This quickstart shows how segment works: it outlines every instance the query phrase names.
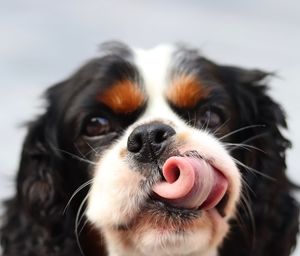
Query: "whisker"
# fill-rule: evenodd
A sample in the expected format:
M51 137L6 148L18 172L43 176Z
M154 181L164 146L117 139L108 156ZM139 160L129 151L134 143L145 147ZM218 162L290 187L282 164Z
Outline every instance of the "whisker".
M253 149L261 152L266 154L267 153L263 150L255 146L247 144L241 143L225 143L226 148L228 146L233 146L235 147L228 149L230 153L231 152L237 149L241 148L246 150L251 151L251 149Z
M64 209L63 214L65 214L67 209L69 206L71 202L78 193L83 189L94 182L94 179L91 179L89 180L78 187L74 192L66 205Z
M249 202L246 195L245 196L243 192L241 195L241 205L240 205L244 211L246 215L248 215L250 223L250 227L252 232L252 243L253 245L255 241L255 237L254 235L256 232L256 228L255 219ZM245 233L250 234L249 230ZM246 226L248 226L247 224Z
M185 123L187 126L196 127L196 115L194 112L194 118L191 118L191 113L189 112L187 112L187 121L186 119Z
M244 177L241 176L241 180L244 187L245 186L247 188L247 192L250 191L255 197L256 195L256 193L254 191L244 178Z
M211 133L216 136L218 131L220 131L230 120L230 118L229 118L224 122Z
M250 235L252 230L252 244L254 244L255 238L255 229L256 231L255 225L255 221L253 213L248 199L250 199L248 192L250 190L244 189L241 192L240 202L239 204L240 208L249 219L250 223L250 226L251 230L248 229L249 225L247 225L247 220L242 216L242 212L240 211L236 211L236 220L242 231L246 234ZM243 185L243 189L244 187L249 188L249 186L245 180L242 180Z
M79 161L94 165L97 165L97 163L89 160L84 156L82 157L79 156L69 152L61 149L56 149L59 150L61 152L62 152L70 156L75 159L79 160Z
M74 147L75 147L77 151L80 155L82 158L86 159L86 157L80 150L76 144L74 142Z
M95 155L96 156L100 155L99 154L98 148L99 149L102 147L94 147L90 145L87 141L84 141L89 147L91 150L90 150L84 154L85 159L86 158L93 152Z
M194 120L193 118L194 122L193 126L196 127L197 125L197 115L195 111L194 114Z
M245 168L247 170L255 174L257 174L272 181L276 181L276 179L272 177L257 170L244 164L240 161L234 158L233 159L233 160L236 164L241 166Z
M100 153L96 151L95 150L101 147L97 147L88 151L84 154L85 159L88 159L89 155L91 155L93 152L95 155L96 156Z
M243 177L241 177L242 184L243 186L242 187L247 189L242 189L240 199L240 207L244 210L245 214L249 217L250 221L250 226L253 233L254 235L255 233L255 220L248 198L250 198L249 193L248 194L249 190L254 196L256 195L255 193ZM245 232L245 233L249 234L246 222L246 221L242 216L240 212L237 212L237 220ZM253 240L252 243L254 241L254 237L253 236Z
M250 234L250 231L252 231L251 241L252 243L252 247L255 243L256 237L255 238L256 230L256 225L254 215L251 207L250 198L249 192L250 192L255 196L256 196L255 192L254 192L246 181L247 180L242 179L243 188L241 192L241 207L244 211L244 212L248 217L250 222L250 226L251 230L244 230L246 231L245 234L248 234L250 239L251 232ZM243 220L244 222L247 220Z
M204 131L205 133L206 131L205 127L206 121L205 123L201 123L201 127L199 129Z
M79 217L82 210L84 206L84 205L88 199L89 194L88 193L82 201L79 207L76 215L75 224L75 235L77 244L79 248L80 252L83 256L85 255L83 251L83 249L80 243L79 235L78 231L79 223L80 225L79 220L82 218L80 217Z
M85 143L89 146L92 151L94 151L97 155L98 152L94 149L96 148L93 148L86 140Z
M86 219L81 228L79 232L78 233L80 236L82 232L89 221L87 220L89 219ZM83 217L84 217L86 213L86 209L84 213L82 216ZM78 222L80 223L82 220L82 219Z
M264 133L260 133L249 138L241 142L242 143L247 143L257 139L265 136L269 134L266 132L262 132Z
M205 127L204 131L206 132L209 131L208 126L210 122L211 117L211 113L209 110L209 114L208 118L205 123Z
M262 127L266 127L266 126L262 124L260 125L251 125L240 128L226 134L220 138L218 139L221 140L222 140L232 135L245 130L253 128Z
M190 112L187 112L188 116L188 118L187 122L186 122L188 126L194 126L192 124L192 120L190 116Z

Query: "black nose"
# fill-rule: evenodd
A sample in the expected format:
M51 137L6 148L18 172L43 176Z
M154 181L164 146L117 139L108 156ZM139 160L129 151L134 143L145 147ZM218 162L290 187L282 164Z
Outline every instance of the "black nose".
M174 129L167 125L159 123L151 123L149 124L141 125L135 128L130 135L127 142L127 147L128 151L132 152L137 160L144 163L151 162L159 157L165 149L168 143L168 139L176 133Z

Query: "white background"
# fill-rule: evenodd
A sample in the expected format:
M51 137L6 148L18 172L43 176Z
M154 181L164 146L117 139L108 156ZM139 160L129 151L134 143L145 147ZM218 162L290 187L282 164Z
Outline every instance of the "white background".
M289 125L287 136L293 141L293 148L288 155L288 173L292 180L300 183L299 161L300 145L299 121L300 101L300 2L295 0L258 0L252 1L240 0L214 1L206 0L202 1L198 0L183 1L177 0L153 0L149 1L137 0L91 0L81 1L77 0L53 1L31 0L24 1L12 0L0 0L0 7L0 199L11 195L14 188L13 177L18 164L21 145L26 130L20 126L26 121L31 120L34 115L42 111L43 102L39 98L44 90L50 85L63 79L82 63L97 52L97 45L104 41L114 39L121 40L131 45L149 48L161 43L186 42L201 49L204 55L220 63L233 64L251 68L256 67L269 71L276 71L278 76L271 81L272 94L286 109ZM300 249L294 254L300 256Z

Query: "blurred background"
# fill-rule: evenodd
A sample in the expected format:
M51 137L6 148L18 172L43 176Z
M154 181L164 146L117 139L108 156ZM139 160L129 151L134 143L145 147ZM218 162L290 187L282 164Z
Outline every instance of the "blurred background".
M271 93L284 107L288 116L289 130L285 134L293 141L293 149L288 152L288 176L300 185L299 159L300 151L300 134L297 129L300 125L299 111L300 107L300 14L300 2L295 0L229 0L225 1L195 0L182 1L178 0L153 0L149 1L139 0L91 0L81 1L77 0L51 1L29 0L25 1L9 0L11 1L0 0L0 166L0 200L12 194L14 189L14 175L18 165L20 149L26 131L21 125L42 111L43 103L40 97L48 86L65 78L70 74L83 62L97 53L97 47L101 42L114 39L122 41L134 46L146 48L152 47L160 43L185 42L200 49L204 55L217 62L225 64L232 64L250 68L254 67L269 71L275 71L278 75L270 81ZM293 255L300 255L300 248Z

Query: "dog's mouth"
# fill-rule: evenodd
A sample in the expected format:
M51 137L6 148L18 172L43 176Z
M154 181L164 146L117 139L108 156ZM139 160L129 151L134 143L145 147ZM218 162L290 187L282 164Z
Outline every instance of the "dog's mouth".
M224 217L226 204L228 200L228 181L221 171L215 168L204 159L200 157L185 155L180 156L172 156L166 160L162 168L163 179L155 184L152 189L151 200L154 204L162 210L166 210L175 214L179 214L185 216L198 216L203 211L212 209L216 209L221 216Z

